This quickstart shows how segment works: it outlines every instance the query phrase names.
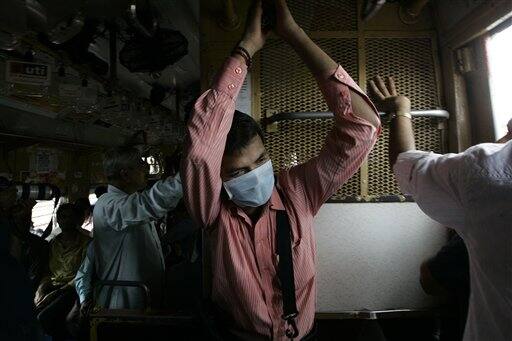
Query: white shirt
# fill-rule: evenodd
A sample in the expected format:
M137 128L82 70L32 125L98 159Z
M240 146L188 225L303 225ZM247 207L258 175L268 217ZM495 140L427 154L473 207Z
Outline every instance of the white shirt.
M469 252L471 290L468 315L464 337L464 341L512 341L512 141L505 144L481 144L473 147L462 153L442 155L418 151L405 152L400 154L394 169L398 182L403 192L412 195L421 209L432 218L447 226L454 228L463 238Z
M155 225L153 221L164 216L168 210L174 208L182 197L182 188L179 176L175 178L168 178L154 184L150 189L140 193L134 193L130 195L113 186L108 185L108 192L98 199L93 212L95 268L99 280L119 280L143 282L150 288L151 302L158 304L162 298L165 266L161 246ZM100 291L97 303L111 309L139 309L144 307L144 294L140 288L115 287L105 287Z

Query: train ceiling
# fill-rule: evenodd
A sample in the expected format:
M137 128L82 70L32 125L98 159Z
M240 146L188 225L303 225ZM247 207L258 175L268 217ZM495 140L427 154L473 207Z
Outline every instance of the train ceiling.
M57 119L85 124L94 124L107 128L114 127L128 135L145 130L150 143L164 143L179 139L182 134L183 126L184 107L198 95L199 87L199 0L83 0L79 1L59 0L1 0L0 5L0 53L4 60L26 60L50 65L53 81L46 91L49 95L36 101L28 100L34 105L55 113ZM82 84L82 93L76 101L62 93L63 86L70 92ZM2 96L19 95L9 83L1 86ZM27 98L17 96L16 100L27 102ZM89 92L84 95L84 88Z

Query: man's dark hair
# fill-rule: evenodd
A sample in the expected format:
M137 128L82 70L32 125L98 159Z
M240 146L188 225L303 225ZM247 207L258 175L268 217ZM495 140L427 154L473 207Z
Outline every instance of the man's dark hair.
M77 223L79 223L84 220L84 212L80 209L74 204L70 203L61 204L56 213L57 219L58 220L66 212L74 218Z
M121 146L109 150L105 152L103 164L104 170L106 176L109 181L119 179L121 170L124 169L128 169L137 167L141 160L141 155L140 151L136 148L132 146Z
M101 186L96 187L94 191L95 194L98 199L101 195L102 195L108 192L108 190L107 186L103 185L99 185Z
M91 210L92 209L88 198L79 198L75 200L75 207L84 212L87 210Z
M238 153L243 149L249 145L249 144L255 136L259 136L264 143L264 133L259 125L251 116L237 110L234 113L233 121L229 132L227 138L224 154L229 155L234 155Z

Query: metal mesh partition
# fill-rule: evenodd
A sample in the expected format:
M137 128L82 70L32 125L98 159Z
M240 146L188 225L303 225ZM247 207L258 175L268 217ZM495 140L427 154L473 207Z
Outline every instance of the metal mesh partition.
M371 79L377 75L394 77L398 92L410 98L413 110L425 110L439 108L439 91L437 83L432 46L432 42L430 38L370 38L365 40L366 60L366 71L367 79Z
M329 110L313 77L293 50L283 40L270 40L262 51L260 60L261 66L260 82L261 96L261 111L263 115L269 110L280 112L323 112ZM304 162L318 153L328 132L332 126L333 119L316 119L312 120L291 120L278 123L278 133L267 133L266 145L277 170ZM350 75L357 81L357 39L322 38L315 40L321 47L343 66ZM349 182L344 185L332 199L341 200L348 196L356 196L360 194L359 183L359 174L355 174Z
M382 132L374 148L370 154L368 161L369 172L368 187L369 195L377 197L401 194L389 165L389 156L388 152L389 142L389 127L387 124L383 126ZM439 153L443 152L442 139L442 130L438 129L437 123L437 119L424 117L415 117L413 120L416 144L417 149L425 151L431 151Z
M282 121L278 123L278 131L274 132L266 133L266 147L271 156L273 164L276 170L291 167L303 163L318 154L328 133L331 129L333 124L333 118L329 119L314 119L292 120ZM347 198L359 195L360 179L357 172L330 200L343 200Z
M439 91L433 54L431 38L365 38L366 68L367 80L378 74L385 76L394 75L397 85L398 91L406 95L411 99L413 110L423 110L440 108ZM264 117L266 112L314 112L329 111L313 78L307 69L293 51L281 40L270 40L261 53L260 68L261 113ZM277 170L304 162L318 154L327 133L332 126L333 119L303 119L301 120L284 120L277 123L278 128L276 132L267 133L267 147ZM384 125L381 137L368 158L368 194L372 200L379 200L380 196L398 195L400 192L389 166L388 155L389 132L388 127ZM343 66L357 83L358 77L358 46L356 38L319 38L314 40ZM442 132L431 118L417 117L413 119L418 148L429 151L442 152ZM361 182L366 179L366 172L357 172L330 200L350 201L362 194ZM302 2L302 8L313 5Z
M357 0L317 0L313 1L301 0L289 0L288 3L291 11L299 25L307 31L353 31L357 30Z
M261 94L261 109L262 115L268 110L275 110L279 112L316 112L329 111L313 77L293 50L283 40L269 40L262 51L260 60L261 66L260 82ZM315 40L325 51L341 64L357 83L357 73L358 69L357 58L357 39L343 39L328 38Z
M398 92L411 98L412 110L423 110L436 108L440 107L438 85L436 77L431 38L370 38L365 40L366 58L366 70L367 78L370 79L377 75L394 77ZM374 149L369 156L368 165L368 194L372 196L391 195L400 193L389 165L388 155L389 132L388 127L383 127L382 133ZM436 127L432 127L427 118L414 118L415 135L418 149L429 150L441 152L441 133Z

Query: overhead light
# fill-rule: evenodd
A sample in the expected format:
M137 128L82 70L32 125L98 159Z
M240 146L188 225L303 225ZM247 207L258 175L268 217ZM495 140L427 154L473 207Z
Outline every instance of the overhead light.
M158 23L155 15L150 5L146 2L145 6L138 6L134 4L130 5L130 7L128 11L127 20L131 27L133 27L138 33L143 35L147 37L152 37L155 33L158 27Z
M73 18L61 22L48 32L48 37L51 42L55 44L60 44L64 43L68 41L78 34L82 29L84 25L84 19L81 13L77 13Z
M386 0L365 0L363 3L362 11L361 12L361 16L363 21L367 21L375 15L386 2Z

